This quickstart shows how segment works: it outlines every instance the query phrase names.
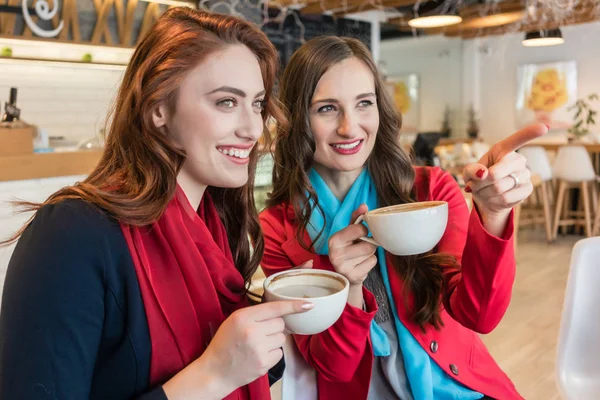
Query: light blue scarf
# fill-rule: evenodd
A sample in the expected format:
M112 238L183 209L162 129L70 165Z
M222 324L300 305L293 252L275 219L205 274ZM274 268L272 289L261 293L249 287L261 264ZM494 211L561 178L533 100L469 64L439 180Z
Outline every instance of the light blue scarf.
M378 203L376 190L366 169L362 171L350 189L343 202L339 201L331 191L325 182L315 170L311 169L309 173L309 179L317 194L320 206L325 216L312 204L313 210L307 229L311 240L315 239L322 229L322 234L314 245L315 253L325 255L329 255L328 242L330 236L351 224L350 218L353 212L362 204L366 204L370 210L378 207ZM371 337L375 356L389 356L391 351L389 341L384 330L373 320L371 327Z
M481 399L483 395L466 388L446 374L430 357L399 319L391 290L387 268L385 252L382 248L377 248L378 263L386 289L394 319L407 376L414 399L425 400L462 400ZM335 233L352 223L351 218L352 212L362 204L366 204L370 210L379 206L375 185L365 167L354 183L342 203L333 194L325 182L315 170L311 169L308 175L312 186L316 192L323 215L312 203L313 211L307 227L309 235L313 241L322 232L314 247L316 254L328 255L328 240ZM374 356L389 356L391 352L390 342L384 330L373 320L370 330Z

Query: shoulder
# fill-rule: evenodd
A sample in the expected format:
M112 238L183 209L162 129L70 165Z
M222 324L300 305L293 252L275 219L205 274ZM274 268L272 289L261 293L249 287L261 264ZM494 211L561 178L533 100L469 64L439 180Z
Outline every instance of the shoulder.
M286 237L286 227L290 225L294 218L294 212L292 207L284 204L281 204L273 206L267 208L259 214L259 219L264 236L267 241L276 239L277 238L281 239Z
M439 167L430 167L414 166L415 174L415 186L427 186L433 188L441 186L445 186L449 185L459 187L456 181L452 175L446 171L443 170Z
M70 199L54 204L43 206L35 215L30 225L26 228L18 242L11 260L11 264L16 264L23 268L31 268L37 270L44 267L53 266L55 273L63 272L69 274L95 273L104 276L105 270L110 253L127 251L127 246L119 225L117 221L110 217L99 208L82 200Z
M35 226L37 230L60 231L68 231L72 233L80 233L86 235L100 234L104 231L114 229L119 224L98 207L85 201L78 199L68 199L55 204L48 204L39 209L35 215L31 227Z
M31 224L25 231L22 239L29 237L50 240L61 243L61 247L65 246L84 247L92 247L89 250L111 247L115 242L124 241L119 223L94 204L78 199L71 199L52 204L43 206L36 214Z
M438 167L414 167L415 173L415 190L419 201L430 200L450 200L458 195L462 196L460 188L458 184L452 175Z
M272 206L265 209L259 214L259 219L262 224L270 224L277 223L282 224L286 221L293 217L293 209L284 204L277 204L279 205Z

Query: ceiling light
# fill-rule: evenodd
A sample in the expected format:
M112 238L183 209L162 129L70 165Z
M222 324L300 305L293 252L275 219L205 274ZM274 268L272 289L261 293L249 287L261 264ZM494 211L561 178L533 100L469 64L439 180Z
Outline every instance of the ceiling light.
M414 28L430 28L448 26L457 24L462 22L462 17L455 15L431 15L433 16L418 17L412 19L408 21L408 25Z
M414 8L415 16L408 21L408 25L413 28L433 28L454 25L462 22L462 18L454 12L447 9L447 5L442 1L441 3L437 1L427 1Z
M530 47L549 46L562 44L565 42L562 36L561 30L557 28L557 29L546 30L532 31L526 33L525 38L522 42L523 46Z

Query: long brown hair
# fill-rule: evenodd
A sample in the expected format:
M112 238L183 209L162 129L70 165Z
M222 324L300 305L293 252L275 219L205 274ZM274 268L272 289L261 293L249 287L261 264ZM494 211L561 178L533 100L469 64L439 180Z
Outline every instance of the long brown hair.
M95 205L120 222L136 226L146 226L157 221L174 195L177 185L176 178L186 158L185 151L177 146L152 123L152 112L158 103L165 102L172 112L176 106L178 87L184 76L204 59L225 46L236 44L245 45L255 54L260 66L266 92L263 122L271 115L278 121L283 117L273 92L278 68L278 53L266 36L256 27L245 21L231 16L214 14L182 7L169 10L160 18L134 52L122 80L112 112L112 120L100 162L86 180L59 190L42 203L20 202L23 211L36 211L45 205L58 203L66 199L81 199ZM254 202L253 189L258 152L256 145L250 156L249 179L246 185L240 188L229 189L213 187L208 188L225 226L237 269L248 283L260 262L265 247ZM4 244L16 241L31 221ZM252 252L248 235L254 244Z
M280 99L287 111L287 124L278 124L274 158L276 163L273 172L273 191L266 202L269 207L284 204L293 206L298 226L296 237L305 248L313 247L317 236L310 245L302 242L312 212L311 201L318 205L317 195L310 183L307 174L314 162L315 142L311 132L309 117L309 109L316 86L325 72L334 65L351 57L356 57L364 62L371 70L375 79L375 88L378 104L380 123L374 148L366 164L375 185L381 206L413 202L416 195L413 191L415 175L410 156L403 151L399 143L401 117L387 91L367 48L358 39L329 36L323 36L308 41L294 53L285 69L280 85ZM443 324L440 315L440 305L445 286L442 265L456 265L454 257L438 254L427 254L418 256L395 257L393 264L403 281L405 295L412 294L412 300L409 305L409 297L405 296L406 305L411 308L413 320L423 328L428 322L438 329Z

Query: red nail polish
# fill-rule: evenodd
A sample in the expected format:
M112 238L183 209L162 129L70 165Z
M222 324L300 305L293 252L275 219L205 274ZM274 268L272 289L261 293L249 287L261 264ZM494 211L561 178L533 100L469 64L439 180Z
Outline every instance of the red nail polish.
M479 178L482 178L485 172L485 169L482 168L480 169L476 172L476 176Z
M466 186L464 190L466 191L464 192L471 193L472 191L472 189L468 186Z

